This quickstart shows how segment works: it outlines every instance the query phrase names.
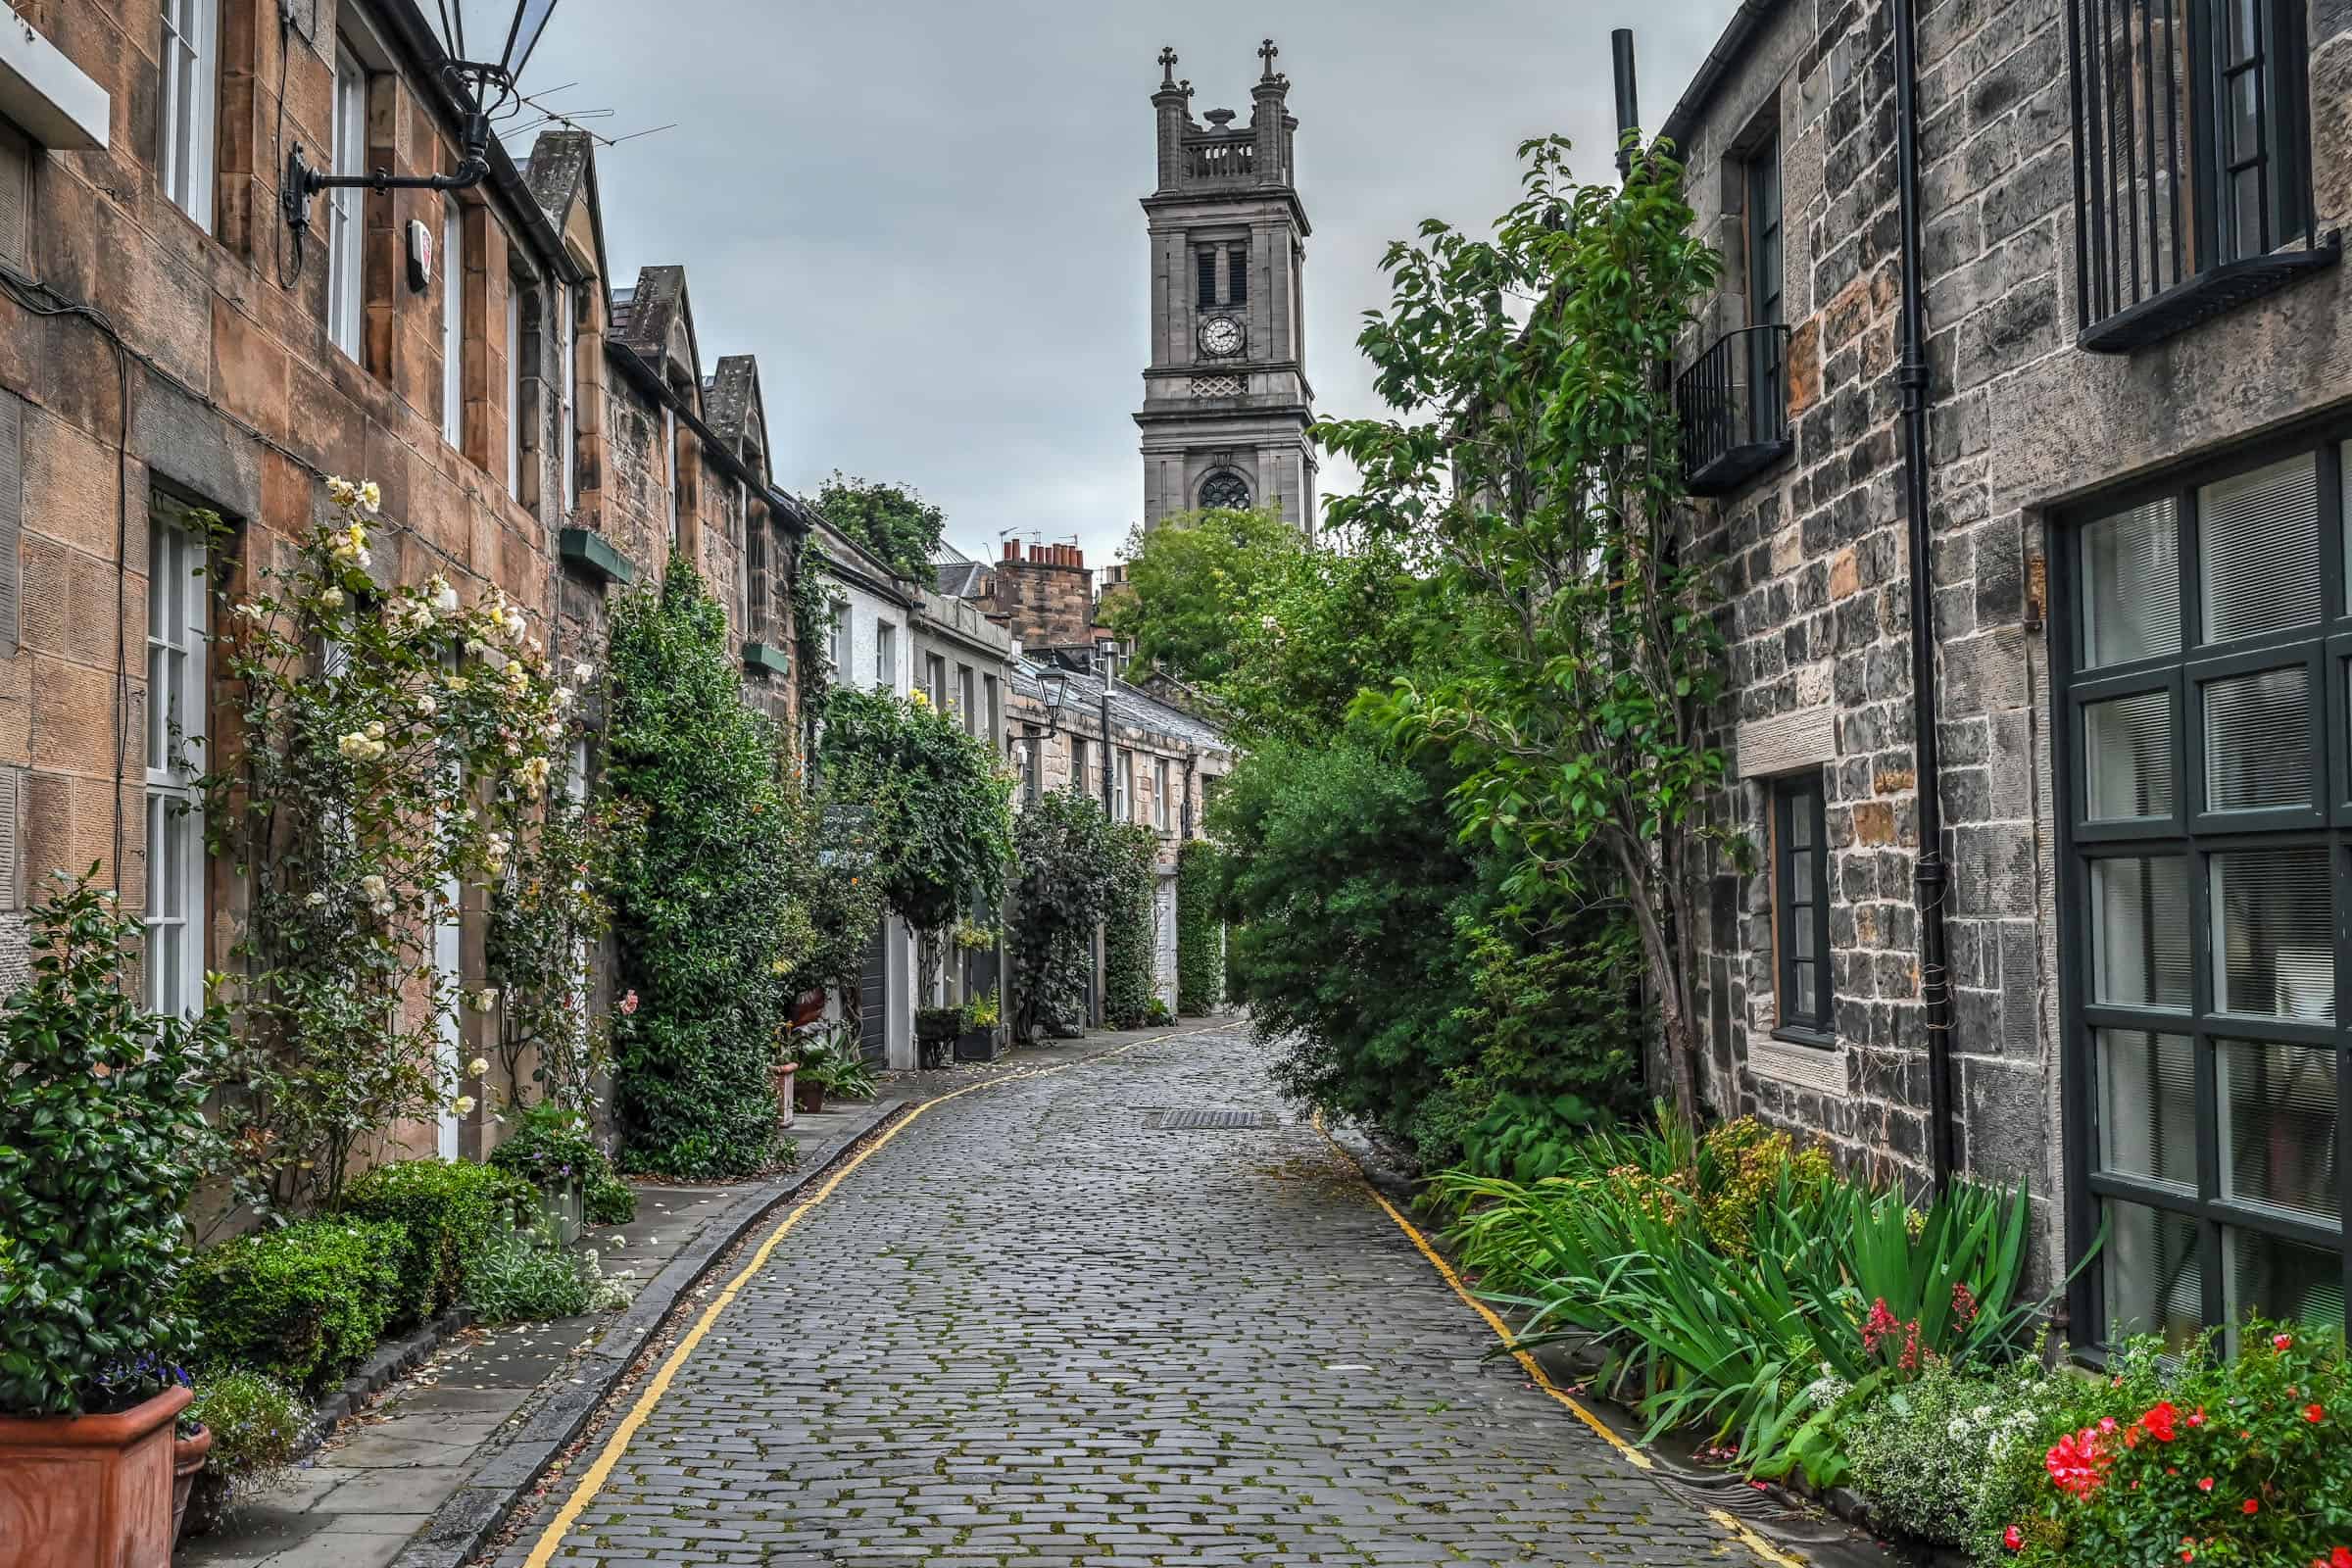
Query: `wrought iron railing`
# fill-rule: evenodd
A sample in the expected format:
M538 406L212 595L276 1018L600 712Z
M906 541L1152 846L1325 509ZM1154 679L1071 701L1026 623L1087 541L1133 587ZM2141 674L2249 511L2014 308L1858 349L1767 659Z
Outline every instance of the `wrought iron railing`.
M1693 494L1719 494L1736 486L1785 456L1791 449L1788 414L1788 325L1768 324L1736 329L1723 335L1676 379L1675 393L1681 426L1686 483Z

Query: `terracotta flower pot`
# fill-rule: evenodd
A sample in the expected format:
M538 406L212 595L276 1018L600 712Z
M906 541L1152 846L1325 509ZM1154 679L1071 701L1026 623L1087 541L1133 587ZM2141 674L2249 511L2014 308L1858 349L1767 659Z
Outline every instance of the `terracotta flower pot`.
M813 1114L820 1113L823 1109L825 1090L819 1081L796 1078L792 1086L792 1098L796 1112Z
M209 1428L200 1427L192 1438L174 1438L172 1508L172 1538L175 1544L185 1528L189 1498L198 1474L203 1468L215 1437Z
M175 1418L193 1397L188 1388L172 1388L129 1410L116 1414L70 1417L0 1417L0 1563L42 1568L170 1568L173 1531Z
M797 1062L784 1062L773 1069L774 1092L777 1108L777 1125L781 1128L788 1128L793 1125L794 1115L800 1105L796 1086Z

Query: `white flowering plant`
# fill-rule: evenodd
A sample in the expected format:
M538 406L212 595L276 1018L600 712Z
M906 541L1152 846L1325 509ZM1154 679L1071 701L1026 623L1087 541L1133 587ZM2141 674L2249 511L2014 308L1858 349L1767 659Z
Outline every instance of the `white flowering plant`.
M376 558L384 551L375 484L329 479L330 513L285 560L262 566L244 594L224 583L215 659L235 692L236 716L201 777L210 846L241 878L246 896L231 990L240 1045L235 1094L223 1109L238 1199L265 1211L336 1201L357 1151L399 1123L435 1118L465 1091L435 1060L442 1025L461 1008L460 980L434 963L435 932L458 918L465 888L496 885L543 806L552 752L566 736L568 705L521 608L494 588L467 604L444 574L407 585L379 582Z

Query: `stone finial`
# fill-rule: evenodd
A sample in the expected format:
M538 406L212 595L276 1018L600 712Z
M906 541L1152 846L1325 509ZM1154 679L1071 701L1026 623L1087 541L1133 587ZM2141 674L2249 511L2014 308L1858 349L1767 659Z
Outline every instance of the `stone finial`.
M1258 54L1263 64L1261 80L1273 80L1275 76L1274 62L1280 51L1271 38L1267 37L1263 41Z
M1172 46L1163 47L1156 60L1163 68L1163 80L1161 84L1162 88L1172 88L1177 85L1174 75L1174 69L1178 61L1178 56Z

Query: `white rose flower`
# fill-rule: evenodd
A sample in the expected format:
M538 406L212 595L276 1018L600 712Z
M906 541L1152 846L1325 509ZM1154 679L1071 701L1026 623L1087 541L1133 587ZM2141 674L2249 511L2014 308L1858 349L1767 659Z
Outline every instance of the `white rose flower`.
M431 717L437 712L437 704L431 694L419 694L413 705L415 712L421 717Z
M314 907L323 906L327 902L326 895L321 891L313 891L306 898L305 902L307 906Z
M388 885L385 878L381 875L371 874L362 878L361 886L364 893L371 900L380 900L386 897Z
M378 484L371 480L366 482L359 487L358 496L359 503L367 512L373 514L379 510L381 503L381 493Z
M366 760L370 754L371 741L364 733L354 731L340 736L337 742L338 752L348 760Z
M453 614L459 610L459 600L455 589L440 574L435 574L428 581L432 610L445 616Z
M452 1108L457 1115L464 1116L471 1113L475 1107L476 1102L471 1096L460 1095L453 1102Z
M469 1076L476 1078L484 1077L487 1073L489 1066L486 1057L477 1056L467 1063L467 1072Z
M339 588L329 587L321 592L319 599L321 606L330 611L339 610L344 602L344 595Z
M576 662L572 670L572 679L576 685L584 686L590 682L593 677L592 666L586 662Z
M352 482L339 476L329 476L325 482L330 502L339 507L347 507L353 504L358 496L358 489Z
M368 739L373 740L381 739L385 732L385 727L381 721L371 721L366 727L365 732Z

